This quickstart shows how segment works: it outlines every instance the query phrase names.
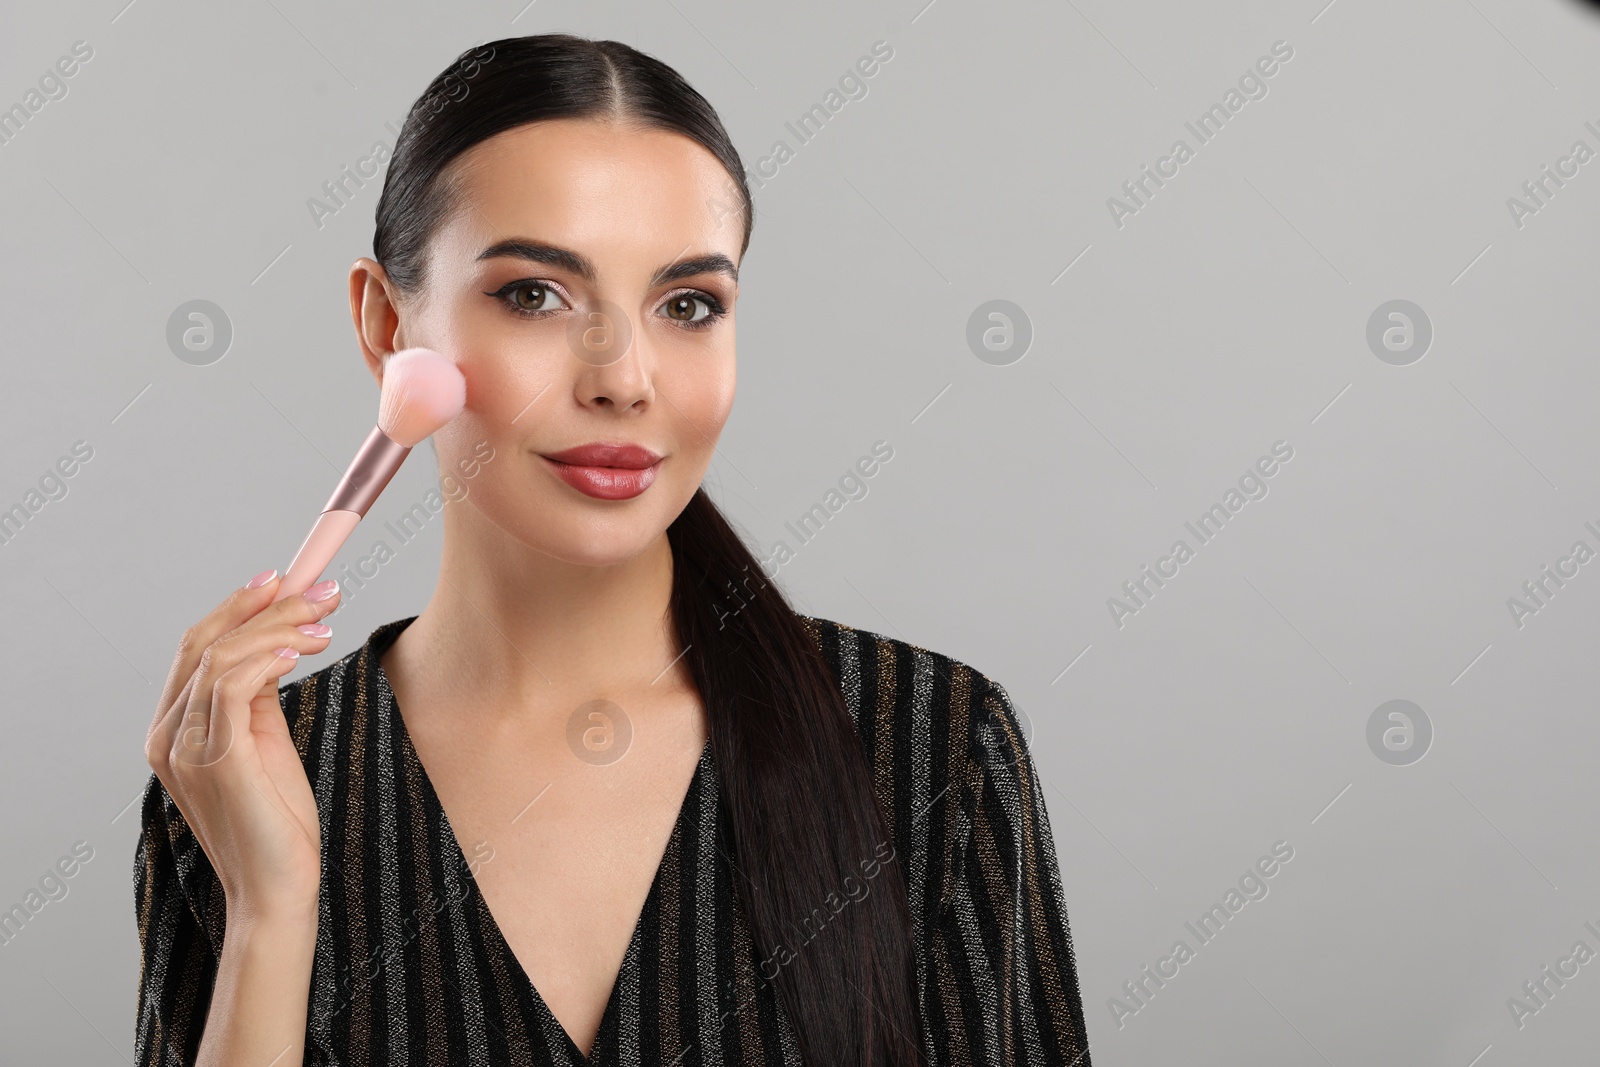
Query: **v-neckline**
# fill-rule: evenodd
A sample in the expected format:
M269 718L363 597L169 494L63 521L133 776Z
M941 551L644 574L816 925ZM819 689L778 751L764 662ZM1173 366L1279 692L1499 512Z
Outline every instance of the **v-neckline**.
M704 744L626 946L589 1054L585 1055L546 1002L505 937L474 878L473 885L478 920L487 937L490 951L500 953L530 998L543 1025L552 1026L561 1036L574 1067L595 1067L619 1007L621 989L628 967L641 951L646 917L658 900L667 859L681 839L691 803L696 798L712 758L712 743L709 736ZM399 620L390 632L381 636L370 651L370 662L377 685L379 712L385 716L400 747L401 757L415 766L427 814L437 819L446 840L447 854L443 860L461 870L471 870L454 829L413 742L381 658L401 632L418 616Z

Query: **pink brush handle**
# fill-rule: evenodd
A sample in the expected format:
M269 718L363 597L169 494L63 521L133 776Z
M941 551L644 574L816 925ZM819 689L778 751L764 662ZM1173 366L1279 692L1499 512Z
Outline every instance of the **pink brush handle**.
M393 441L378 427L374 427L348 467L312 529L296 554L273 601L302 592L314 584L409 454L410 448Z

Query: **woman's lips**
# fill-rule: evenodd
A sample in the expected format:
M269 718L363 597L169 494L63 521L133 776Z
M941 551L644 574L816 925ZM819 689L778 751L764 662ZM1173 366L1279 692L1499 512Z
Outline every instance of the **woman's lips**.
M663 457L638 445L595 443L541 456L565 482L589 496L601 499L627 499L641 494L656 478Z

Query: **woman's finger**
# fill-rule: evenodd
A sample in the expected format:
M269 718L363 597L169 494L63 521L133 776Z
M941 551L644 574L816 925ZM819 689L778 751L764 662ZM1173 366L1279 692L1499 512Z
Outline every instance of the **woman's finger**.
M337 582L328 579L301 594L273 603L269 600L278 580L273 578L255 589L237 590L203 621L185 632L163 698L147 737L147 755L169 753L180 722L196 695L189 681L209 662L212 682L244 656L263 647L263 642L274 639L257 637L267 627L277 627L285 636L270 648L285 644L307 654L324 650L327 641L306 643L301 635L288 632L297 626L314 625L337 607L340 599ZM220 628L243 615L237 626ZM176 679L179 670L188 671L181 682ZM203 647L194 643L207 638ZM231 601L235 607L224 610Z
M281 580L274 569L257 575L244 585L235 589L209 613L181 635L173 662L157 707L158 718L171 708L179 693L192 675L202 653L220 635L236 628L270 604Z

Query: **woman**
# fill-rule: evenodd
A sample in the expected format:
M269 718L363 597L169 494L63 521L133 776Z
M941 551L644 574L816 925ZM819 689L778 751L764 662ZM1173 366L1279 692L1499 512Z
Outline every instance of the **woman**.
M352 266L349 293L359 344L378 381L386 354L417 345L450 354L468 380L467 409L434 437L441 470L468 490L445 514L440 581L422 613L378 627L357 651L278 690L298 656L325 650L340 594L334 581L273 603L277 572L262 573L184 634L146 746L152 769L134 878L143 956L136 1041L139 1063L818 1064L1090 1064L1071 943L1043 794L1006 690L965 664L904 642L795 612L700 487L735 393L734 303L754 213L739 158L710 105L667 66L621 43L554 34L501 40L463 55L410 110L377 206L374 256Z

